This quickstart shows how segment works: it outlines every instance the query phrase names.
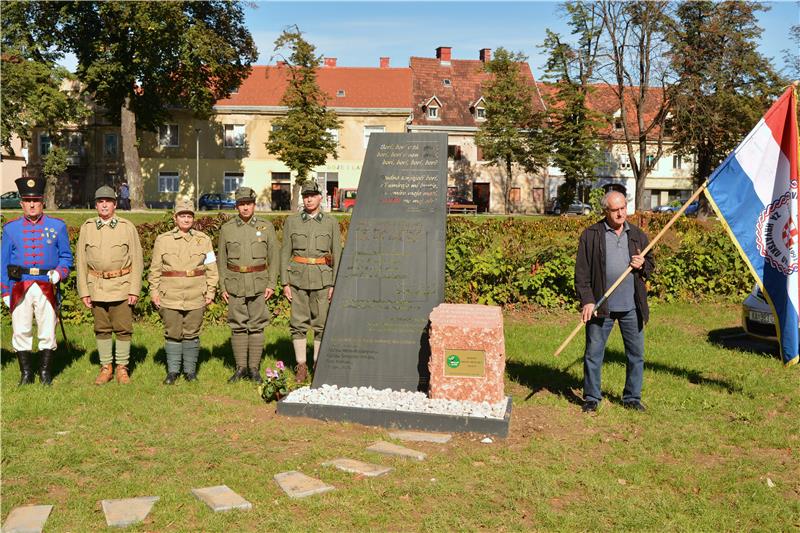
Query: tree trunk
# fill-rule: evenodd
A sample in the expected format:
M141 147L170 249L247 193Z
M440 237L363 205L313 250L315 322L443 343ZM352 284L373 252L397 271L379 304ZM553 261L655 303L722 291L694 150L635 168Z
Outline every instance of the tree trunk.
M121 133L126 179L129 186L130 200L132 209L145 209L143 183L138 148L136 141L136 117L134 113L130 108L130 96L126 96L121 109Z
M506 156L506 178L504 184L504 210L505 214L511 214L511 207L510 194L512 187L513 182L512 169L512 160L510 156Z
M44 204L47 209L54 210L58 208L56 201L56 191L58 184L58 177L54 175L49 176L45 176L46 184L45 183Z

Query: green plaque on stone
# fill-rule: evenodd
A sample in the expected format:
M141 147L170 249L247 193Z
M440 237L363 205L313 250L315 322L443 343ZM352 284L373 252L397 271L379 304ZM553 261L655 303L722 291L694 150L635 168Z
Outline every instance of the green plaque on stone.
M481 350L454 350L446 349L445 354L444 375L448 377L472 377L483 378L485 374L485 351Z

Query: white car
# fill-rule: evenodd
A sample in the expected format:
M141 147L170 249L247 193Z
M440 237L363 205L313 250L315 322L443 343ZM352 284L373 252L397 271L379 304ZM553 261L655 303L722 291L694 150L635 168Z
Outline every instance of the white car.
M775 321L775 317L770 307L757 284L755 284L751 293L743 302L742 323L745 332L750 336L760 339L777 341Z

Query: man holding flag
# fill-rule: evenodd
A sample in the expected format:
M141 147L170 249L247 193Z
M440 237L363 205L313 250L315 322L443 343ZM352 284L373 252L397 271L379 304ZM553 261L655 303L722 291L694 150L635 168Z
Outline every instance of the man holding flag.
M794 86L790 86L769 110L739 146L735 149L708 179L706 193L710 203L727 229L754 275L776 317L776 325L783 361L788 366L798 363L798 315L800 296L798 264L800 241L798 218L800 203L798 196L798 142L796 81Z

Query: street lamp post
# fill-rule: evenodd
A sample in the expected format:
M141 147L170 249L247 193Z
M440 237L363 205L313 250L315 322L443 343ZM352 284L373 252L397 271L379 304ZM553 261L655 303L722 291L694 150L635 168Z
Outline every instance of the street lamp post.
M200 192L199 179L199 151L200 147L199 140L200 128L195 128L196 138L196 189L195 193L196 201L195 200L196 205L195 207L198 212L200 208L199 203Z

